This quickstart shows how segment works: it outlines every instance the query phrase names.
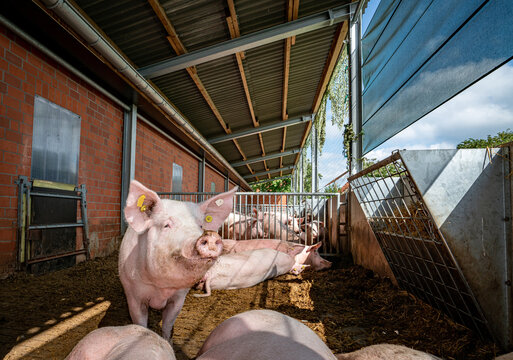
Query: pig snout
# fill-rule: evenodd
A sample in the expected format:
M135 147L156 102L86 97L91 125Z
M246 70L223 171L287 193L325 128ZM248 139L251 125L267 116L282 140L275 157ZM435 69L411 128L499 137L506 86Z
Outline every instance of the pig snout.
M223 243L220 237L216 232L210 231L205 231L203 235L198 239L195 246L197 251L201 258L216 258L221 255L223 248Z

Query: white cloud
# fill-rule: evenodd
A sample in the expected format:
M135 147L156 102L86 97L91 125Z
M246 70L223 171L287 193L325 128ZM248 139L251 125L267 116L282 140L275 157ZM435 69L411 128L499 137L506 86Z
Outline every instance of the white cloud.
M468 138L484 138L488 135L493 135L508 128L513 129L513 102L510 97L513 92L513 64L507 64L472 86L426 116L401 132L383 144L371 153L384 149L396 148L417 149L423 148L428 149L439 144L443 144L449 148L455 148L457 144Z

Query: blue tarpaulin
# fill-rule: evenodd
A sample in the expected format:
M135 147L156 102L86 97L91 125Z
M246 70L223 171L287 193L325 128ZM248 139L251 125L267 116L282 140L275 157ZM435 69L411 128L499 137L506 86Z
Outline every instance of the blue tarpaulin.
M367 153L512 58L513 52L513 0L382 0L362 40L363 126L363 154Z

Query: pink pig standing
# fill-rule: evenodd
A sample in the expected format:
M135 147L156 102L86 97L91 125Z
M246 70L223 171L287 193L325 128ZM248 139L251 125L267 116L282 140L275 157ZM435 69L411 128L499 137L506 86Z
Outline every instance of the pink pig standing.
M86 335L73 349L65 360L167 360L176 360L174 352L169 342L160 337L152 331L138 325L103 327L95 330Z
M131 183L124 213L129 226L122 241L119 256L119 274L127 299L129 310L133 323L147 327L148 307L163 309L162 334L165 339L169 339L174 322L183 305L187 293L192 286L200 280L222 252L222 241L216 232L232 209L235 188L228 192L220 194L199 204L162 199L155 193L134 180Z

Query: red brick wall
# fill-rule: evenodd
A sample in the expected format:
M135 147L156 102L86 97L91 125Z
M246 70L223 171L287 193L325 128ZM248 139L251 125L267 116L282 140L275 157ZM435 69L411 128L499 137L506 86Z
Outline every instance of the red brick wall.
M139 181L151 189L158 192L170 192L172 187L172 175L173 163L180 165L183 173L182 182L182 192L198 192L198 179L199 161L145 123L139 120L137 126L136 160L135 179Z
M120 108L95 90L72 75L59 65L0 25L0 203L0 274L12 271L15 264L16 254L17 188L14 182L18 175L30 176L32 148L32 132L34 109L34 95L39 95L81 116L81 133L79 175L79 184L86 184L87 190L89 229L92 255L106 255L116 248L120 235L120 188L123 114Z
M215 192L224 192L225 186L225 178L209 167L207 165L205 168L205 189L206 193L211 191L211 183L214 182L215 184Z

